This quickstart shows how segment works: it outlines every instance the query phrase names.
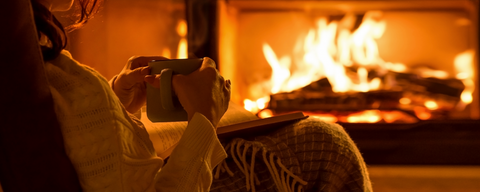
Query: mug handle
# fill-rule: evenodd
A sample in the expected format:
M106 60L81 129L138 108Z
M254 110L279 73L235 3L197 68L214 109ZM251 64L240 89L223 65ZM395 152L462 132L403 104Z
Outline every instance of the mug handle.
M166 68L161 71L160 76L160 91L162 107L166 110L174 110L175 108L172 97L173 97L172 86L171 82L172 80L173 70L168 68Z

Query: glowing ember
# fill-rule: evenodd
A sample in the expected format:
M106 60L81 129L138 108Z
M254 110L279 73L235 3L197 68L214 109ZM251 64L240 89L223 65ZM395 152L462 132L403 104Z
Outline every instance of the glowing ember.
M381 114L379 110L366 110L364 111L352 114L347 118L347 122L354 123L376 123L382 120Z
M418 106L414 108L414 111L417 117L422 120L427 120L431 118L432 116L431 111L424 107Z
M258 117L262 118L266 118L274 116L272 111L267 109L268 110L263 110L258 113Z
M404 104L402 105L407 105L411 103L411 99L407 98L403 97L405 98L401 98L399 101L399 103Z
M431 110L435 110L438 109L438 104L434 101L426 101L425 104L426 107Z
M329 122L334 123L338 121L338 118L336 116L329 114L306 114L312 117L314 117L322 120L326 122Z

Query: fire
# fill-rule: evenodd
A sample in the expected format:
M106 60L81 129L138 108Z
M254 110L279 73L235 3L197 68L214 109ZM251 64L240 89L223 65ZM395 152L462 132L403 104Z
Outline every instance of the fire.
M186 37L187 33L187 24L185 20L180 20L178 24L177 25L177 32L178 34L181 38L178 46L177 57L179 59L184 59L188 58L188 48L187 50L188 45Z
M410 72L404 64L384 61L380 56L378 46L376 41L383 36L387 26L386 22L383 18L383 13L379 11L370 11L364 14L362 23L353 31L356 21L356 15L348 14L338 21L330 21L324 16L315 21L316 27L309 30L305 37L298 40L292 54L280 56L276 54L273 48L267 43L263 43L263 53L266 60L272 69L271 78L257 87L268 88L255 90L267 96L250 100L245 98L244 105L247 110L256 113L267 107L268 99L268 95L297 90L326 77L332 88L332 91L337 93L348 92L367 92L384 88L383 81L379 77L371 78L370 71L390 71L400 73ZM456 78L461 80L466 87L461 95L459 108L473 102L472 94L475 88L474 79L474 50L467 50L456 57L454 61ZM331 121L374 123L382 121L387 122L394 122L406 115L393 112L387 112L376 110L368 110L352 114L345 118L326 114L310 114ZM416 105L413 110L419 119L428 119L432 116L431 111L442 109L442 103L432 100L420 102L411 98L403 97L398 102L403 106ZM426 68L417 70L417 74L424 78L446 79L453 76L445 71ZM412 123L418 119L408 120Z
M271 88L269 92L263 94L267 95L283 92L289 92L303 87L313 82L326 77L332 85L333 92L344 92L353 91L366 92L372 90L378 90L381 86L381 81L378 77L371 80L368 79L368 68L373 67L379 64L387 64L385 66L402 72L405 68L403 64L386 63L379 57L378 48L375 40L381 37L386 27L386 22L380 19L382 13L377 11L373 11L365 14L363 22L353 34L350 29L344 26L353 26L355 19L354 15L346 15L340 22L334 21L329 23L326 18L320 18L317 22L317 28L310 30L303 41L303 46L295 51L303 55L301 59L296 61L295 66L295 70L291 70L293 60L293 56L287 55L279 58L269 44L264 43L263 48L264 55L272 70L271 80L264 83ZM357 75L352 77L348 75L345 67L352 66L353 62L361 66L357 69ZM245 102L245 109L252 111L257 111L259 107L252 107L254 102L247 99ZM335 40L338 33L338 37L336 41Z
M266 108L266 106L270 99L268 96L266 96L254 101L247 99L244 100L244 108L249 111L255 113L256 113Z
M474 75L473 59L474 57L474 50L468 50L464 52L457 55L454 61L455 68L456 72L456 77L461 80L465 86L465 88L461 95L461 102L459 106L459 108L463 108L466 104L470 104L473 100L473 96L472 95L475 88L474 79L473 81Z

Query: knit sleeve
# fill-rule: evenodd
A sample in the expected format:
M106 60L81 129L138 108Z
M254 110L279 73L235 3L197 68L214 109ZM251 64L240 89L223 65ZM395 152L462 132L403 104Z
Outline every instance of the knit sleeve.
M183 135L174 151L172 153L168 162L157 175L156 191L208 191L212 182L212 170L227 156L217 137L214 127L202 114L196 113L188 125Z

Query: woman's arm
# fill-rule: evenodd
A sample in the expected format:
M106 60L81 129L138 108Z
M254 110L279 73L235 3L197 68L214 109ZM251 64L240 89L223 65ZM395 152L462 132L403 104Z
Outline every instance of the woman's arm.
M156 191L208 191L212 182L212 170L227 156L216 135L214 128L208 119L200 113L195 113L189 123L179 143L169 158L168 162L157 175L156 180Z
M215 68L215 62L208 58L204 58L202 65L199 69L188 75L176 75L172 77L172 84L174 91L182 106L187 111L189 123L178 145L172 153L168 162L156 176L156 184L155 186L158 191L208 191L212 181L212 171L215 166L226 157L226 153L218 140L216 133L216 127L219 121L226 111L228 107L230 99L230 81L223 78ZM139 80L143 75L145 81L155 87L159 88L159 75L146 75L144 65L138 65L137 68L127 67L117 78L113 84L114 90L120 88L120 92L116 91L117 96L122 97L126 95L134 95L134 93L124 94L132 87L120 80L121 76L125 81L135 82L140 83ZM136 58L129 60L130 65L136 61L146 63L152 60L151 58ZM126 106L127 110L139 97L135 97L132 102L123 102L121 103L132 103Z

